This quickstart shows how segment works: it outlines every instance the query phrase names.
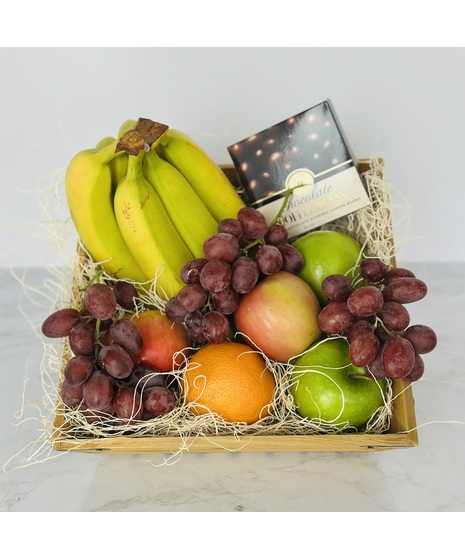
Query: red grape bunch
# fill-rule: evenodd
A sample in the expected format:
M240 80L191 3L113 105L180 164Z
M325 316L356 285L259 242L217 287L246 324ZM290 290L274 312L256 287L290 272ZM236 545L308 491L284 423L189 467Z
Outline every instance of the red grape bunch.
M201 346L207 343L220 343L226 340L229 334L230 322L228 318L235 312L239 305L242 295L249 293L262 278L284 271L296 274L302 269L304 263L301 253L288 242L288 231L283 225L276 223L269 225L261 212L251 207L244 207L238 213L236 218L223 219L218 225L217 233L206 239L203 245L203 257L194 259L186 263L181 270L180 278L186 285L166 304L166 316L173 321L185 324L191 342L196 346Z
M389 268L378 258L364 258L360 265L360 274L364 282L363 286L354 286L346 276L337 274L326 277L322 282L321 288L328 298L328 302L320 311L318 320L321 330L327 334L345 335L349 344L349 352L351 361L355 366L364 367L377 379L383 378L400 379L410 382L420 379L424 372L424 361L421 355L431 352L436 347L437 337L433 329L425 325L410 325L410 315L405 305L421 300L427 293L427 285L406 268Z
M120 280L114 283L112 287L105 283L93 283L86 288L83 295L83 306L81 310L71 307L58 310L49 315L42 324L42 334L49 338L67 338L72 355L64 366L61 390L61 398L64 404L70 407L80 406L88 422L115 416L115 423L151 418L168 412L174 408L176 401L175 393L168 388L166 376L147 366L134 366L132 356L142 352L143 339L136 325L126 317L126 312L134 313L137 291L131 283ZM157 394L152 393L156 387Z

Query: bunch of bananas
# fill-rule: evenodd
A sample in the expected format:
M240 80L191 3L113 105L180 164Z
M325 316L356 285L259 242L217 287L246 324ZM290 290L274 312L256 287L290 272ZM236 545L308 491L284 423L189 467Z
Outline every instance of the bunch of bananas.
M216 233L219 220L235 216L244 203L221 169L200 146L185 134L146 119L124 122L118 133L118 138L108 137L101 140L95 148L82 151L73 157L67 169L65 179L66 199L76 231L83 245L95 262L113 276L139 283L155 281L156 293L166 301L183 287L180 277L181 267L190 260L202 256L202 247L206 238ZM143 132L147 127L147 122L161 127L161 132L148 140ZM127 148L123 138L134 132L139 143L133 150Z

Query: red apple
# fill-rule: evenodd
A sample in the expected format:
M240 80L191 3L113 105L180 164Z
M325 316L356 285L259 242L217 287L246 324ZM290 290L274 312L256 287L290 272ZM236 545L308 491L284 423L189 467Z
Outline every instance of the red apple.
M307 283L296 275L281 270L277 274L267 277L259 282L251 292L242 296L240 304L234 315L234 321L237 330L246 336L245 340L252 346L257 347L270 359L282 362L286 362L305 350L322 335L318 325L318 316L320 309L320 305L316 296Z
M182 324L174 323L166 317L166 315L157 310L150 310L139 313L132 318L133 323L136 325L143 339L143 348L141 352L132 356L133 362L137 365L148 365L161 372L167 372L175 369L179 369L191 352L189 348L189 341L185 327Z

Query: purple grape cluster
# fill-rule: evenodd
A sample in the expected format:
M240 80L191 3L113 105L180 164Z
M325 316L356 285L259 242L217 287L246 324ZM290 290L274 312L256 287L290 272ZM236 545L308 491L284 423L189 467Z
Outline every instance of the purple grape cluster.
M346 276L337 274L326 277L321 286L329 301L320 311L318 320L321 330L327 334L345 335L349 344L349 352L351 361L355 366L366 367L374 378L402 379L409 382L413 382L421 378L424 372L424 361L421 355L431 352L436 347L437 337L433 329L425 325L410 325L410 315L405 305L421 300L427 293L427 285L406 268L389 268L378 258L364 258L360 265L360 274L364 282L363 286L354 287Z
M221 343L227 339L230 329L229 317L237 310L242 296L252 291L258 282L265 277L284 271L296 274L300 272L304 264L302 254L288 242L288 231L283 225L276 223L269 225L261 212L254 208L247 206L238 211L237 218L228 218L219 222L217 233L206 239L203 245L203 257L194 259L186 263L181 270L180 277L185 285L166 305L166 316L174 322L184 323L192 344L197 347L210 343Z
M42 324L42 334L49 338L67 338L72 355L64 366L61 396L63 403L71 408L79 406L88 422L112 418L115 424L130 423L135 420L148 419L167 413L175 407L176 401L174 377L159 373L149 366L135 365L131 356L140 353L143 347L143 339L136 325L126 317L119 317L118 308L133 313L138 293L131 283L120 280L110 286L105 283L92 283L83 293L83 309L64 308L51 313Z

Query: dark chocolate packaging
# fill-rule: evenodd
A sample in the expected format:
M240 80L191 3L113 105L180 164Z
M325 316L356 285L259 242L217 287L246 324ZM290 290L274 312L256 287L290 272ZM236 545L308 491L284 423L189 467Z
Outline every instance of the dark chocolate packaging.
M290 238L294 238L331 221L367 206L370 202L356 165L356 161L331 102L327 100L228 147L228 151L247 195L249 205L258 208L270 222L277 216L283 205L287 192L289 197L280 220L288 230Z

